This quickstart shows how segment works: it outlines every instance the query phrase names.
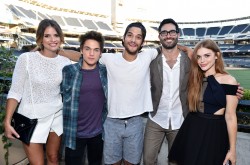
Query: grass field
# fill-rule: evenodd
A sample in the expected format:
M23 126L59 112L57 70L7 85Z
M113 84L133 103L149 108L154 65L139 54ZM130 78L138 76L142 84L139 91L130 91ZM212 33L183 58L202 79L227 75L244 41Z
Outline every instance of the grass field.
M236 79L240 84L240 85L246 89L250 89L250 69L232 69L228 68L227 70L230 74L236 78Z

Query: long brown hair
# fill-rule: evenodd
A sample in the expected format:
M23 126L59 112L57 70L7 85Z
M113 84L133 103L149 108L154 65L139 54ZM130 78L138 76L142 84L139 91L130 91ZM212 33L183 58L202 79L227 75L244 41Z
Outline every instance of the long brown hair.
M201 48L205 48L209 49L213 51L217 57L216 61L215 62L215 72L218 73L227 74L224 67L224 63L221 51L219 47L214 41L210 39L205 39L207 40L203 40L196 44L191 61L191 68L189 77L188 88L188 99L189 109L192 113L192 111L197 111L197 109L199 106L201 93L202 89L202 85L204 76L204 72L202 71L198 65L197 58L197 51Z

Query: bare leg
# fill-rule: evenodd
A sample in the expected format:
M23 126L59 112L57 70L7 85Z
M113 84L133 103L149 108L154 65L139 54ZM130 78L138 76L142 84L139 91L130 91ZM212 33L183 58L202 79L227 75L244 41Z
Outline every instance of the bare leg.
M123 161L124 163L124 165L134 165L129 162L125 160Z
M122 161L121 159L120 161L117 161L119 162L112 164L115 165L121 165Z
M30 143L29 145L23 143L23 146L26 154L29 160L29 164L32 165L44 165L44 155L43 144L34 143Z
M61 136L59 136L54 132L50 132L48 138L46 146L46 153L47 161L47 165L58 165L59 163L59 152L61 140Z

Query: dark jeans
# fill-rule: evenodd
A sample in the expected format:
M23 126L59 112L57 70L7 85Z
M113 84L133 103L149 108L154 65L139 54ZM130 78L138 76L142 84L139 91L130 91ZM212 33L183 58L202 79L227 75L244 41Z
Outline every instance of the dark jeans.
M80 165L84 164L85 161L83 159L86 146L87 148L88 165L100 165L102 164L103 146L102 134L101 134L91 138L76 138L76 150L73 150L67 147L66 146L65 153L65 159L66 165Z

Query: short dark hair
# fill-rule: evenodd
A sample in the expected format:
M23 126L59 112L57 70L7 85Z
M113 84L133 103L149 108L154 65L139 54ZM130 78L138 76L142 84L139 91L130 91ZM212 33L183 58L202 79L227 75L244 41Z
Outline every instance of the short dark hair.
M144 42L146 35L146 29L144 25L140 22L134 22L132 23L131 23L127 26L123 36L124 40L125 38L125 37L128 32L130 28L135 27L140 28L142 33L142 38L143 36L142 40L142 44ZM122 44L124 47L124 43L122 40ZM139 52L142 48L142 45L141 48L140 47Z
M80 49L84 48L83 47L83 46L87 40L91 39L97 41L99 44L101 52L103 51L104 47L104 39L103 35L99 32L95 31L90 31L82 35L80 35L79 39L80 45Z
M64 36L62 30L60 26L55 20L49 19L45 19L41 21L38 26L36 33L36 42L38 46L42 49L43 49L42 41L43 39L44 33L47 27L53 27L55 29L59 36L62 43L64 43Z
M146 35L146 29L142 23L140 22L135 22L131 23L127 26L123 36L125 39L125 37L128 32L130 28L135 27L140 28L142 33L143 40L142 41L144 42Z
M179 27L177 23L171 18L167 18L169 19L164 19L160 24L158 28L158 32L162 32L161 31L162 26L166 24L170 24L170 23L174 25L175 25L176 29L176 32L179 33Z

